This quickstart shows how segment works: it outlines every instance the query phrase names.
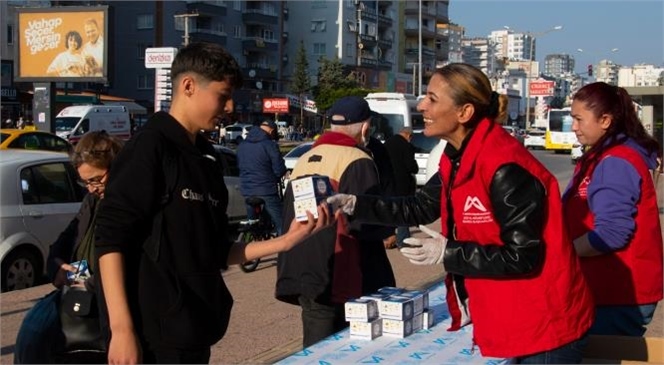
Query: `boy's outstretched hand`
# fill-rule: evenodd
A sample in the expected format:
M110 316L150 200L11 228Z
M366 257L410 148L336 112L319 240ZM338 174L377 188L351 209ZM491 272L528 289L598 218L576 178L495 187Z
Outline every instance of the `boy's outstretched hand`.
M307 216L307 221L299 222L293 218L288 231L286 235L290 236L295 241L291 247L298 243L303 239L312 234L334 223L338 218L340 211L333 215L332 214L327 203L323 203L317 206L318 217L316 220L314 217L309 211L306 212Z

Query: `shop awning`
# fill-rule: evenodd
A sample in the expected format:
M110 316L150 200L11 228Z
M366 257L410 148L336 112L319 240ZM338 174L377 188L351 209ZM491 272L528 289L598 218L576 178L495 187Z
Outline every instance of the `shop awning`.
M114 106L125 106L130 114L147 114L147 109L139 104L132 101L103 101L101 102L105 105Z

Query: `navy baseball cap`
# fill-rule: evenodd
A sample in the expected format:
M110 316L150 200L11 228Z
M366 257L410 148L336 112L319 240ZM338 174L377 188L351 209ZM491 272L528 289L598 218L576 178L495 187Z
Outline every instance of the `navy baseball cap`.
M277 129L277 126L275 122L271 120L266 120L261 123L261 125L262 125L270 127L272 129Z
M371 118L371 111L367 102L367 101L360 97L354 96L346 96L336 101L330 108L327 113L330 118L330 124L345 125L359 123Z

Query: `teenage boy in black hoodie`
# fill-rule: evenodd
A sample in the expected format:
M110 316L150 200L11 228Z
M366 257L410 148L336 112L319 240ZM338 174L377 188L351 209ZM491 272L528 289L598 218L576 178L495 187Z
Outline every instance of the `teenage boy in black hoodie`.
M217 44L195 43L180 49L172 65L173 97L170 112L156 112L141 131L129 141L114 163L103 202L98 213L96 236L96 252L99 259L99 269L108 315L110 334L108 364L163 363L208 363L210 355L210 347L223 337L227 327L233 300L219 272L230 264L236 264L289 249L314 230L330 223L328 211L319 207L320 218L316 223L311 215L306 223L292 222L289 231L284 235L269 241L245 244L228 242L226 207L228 203L228 193L212 145L198 132L213 129L219 120L232 110L232 91L242 84L241 70L234 58ZM145 241L158 242L156 253L147 249ZM170 182L175 173L177 178Z

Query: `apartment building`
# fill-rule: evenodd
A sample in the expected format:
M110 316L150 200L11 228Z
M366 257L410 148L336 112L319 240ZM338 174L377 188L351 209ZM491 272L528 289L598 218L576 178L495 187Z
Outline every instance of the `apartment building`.
M575 61L574 57L568 54L550 54L545 56L543 73L548 76L557 77L561 77L564 75L574 73Z

